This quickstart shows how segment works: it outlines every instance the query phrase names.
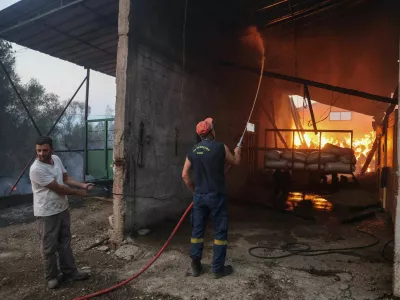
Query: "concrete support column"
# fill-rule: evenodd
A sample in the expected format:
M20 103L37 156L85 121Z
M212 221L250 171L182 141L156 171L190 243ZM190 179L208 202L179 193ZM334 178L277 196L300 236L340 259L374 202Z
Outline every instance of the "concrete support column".
M122 195L124 192L124 181L126 168L125 144L126 140L124 135L125 123L125 110L128 99L127 86L128 88L128 64L129 42L130 17L131 9L131 0L119 0L118 39L117 65L116 68L116 100L115 111L114 134L114 143L113 158L114 162L113 203L113 233L111 239L113 244L118 245L123 241L124 235L124 223L123 214L124 200Z
M396 174L398 182L397 193L396 197L395 220L395 227L394 248L394 254L393 277L393 292L394 296L400 297L400 204L399 206L400 198L400 117L398 117L397 124L397 170ZM400 93L398 93L398 102L400 108ZM399 65L399 85L400 83L400 63ZM400 52L399 54L399 62L400 60ZM400 39L399 42L400 45Z

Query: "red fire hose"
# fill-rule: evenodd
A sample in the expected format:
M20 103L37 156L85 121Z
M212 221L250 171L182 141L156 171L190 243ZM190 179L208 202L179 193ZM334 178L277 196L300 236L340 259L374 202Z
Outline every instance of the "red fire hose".
M138 277L148 269L160 256L167 247L174 236L181 225L186 216L192 208L193 206L193 201L186 210L185 212L172 232L168 239L156 255L152 258L150 262L144 266L141 270L131 277L111 287L91 294L84 296L75 298L74 300L81 300L88 299L102 295L106 294L128 283L134 279Z

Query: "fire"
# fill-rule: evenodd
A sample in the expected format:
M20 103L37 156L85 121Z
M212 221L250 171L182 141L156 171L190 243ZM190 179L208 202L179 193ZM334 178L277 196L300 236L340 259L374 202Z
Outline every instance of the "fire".
M352 144L355 155L357 159L357 171L359 171L363 165L369 152L371 150L376 136L374 131L372 131L359 138L354 138ZM295 135L294 146L298 149L302 148L315 149L319 148L320 135L308 132L303 134L305 144L302 144L300 135L301 133ZM351 141L350 137L344 137L338 138L338 134L328 133L323 133L321 137L321 149L328 143L345 148L350 148ZM374 170L373 163L372 162L366 172L371 172Z

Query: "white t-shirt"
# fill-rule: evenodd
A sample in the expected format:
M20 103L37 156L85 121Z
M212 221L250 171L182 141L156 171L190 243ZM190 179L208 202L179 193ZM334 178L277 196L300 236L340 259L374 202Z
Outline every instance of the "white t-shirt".
M54 165L43 163L36 159L30 169L30 179L32 184L33 198L34 216L51 216L62 212L69 208L67 195L61 195L45 187L53 181L56 180L58 184L63 185L63 175L66 171L59 157L55 155L51 155Z

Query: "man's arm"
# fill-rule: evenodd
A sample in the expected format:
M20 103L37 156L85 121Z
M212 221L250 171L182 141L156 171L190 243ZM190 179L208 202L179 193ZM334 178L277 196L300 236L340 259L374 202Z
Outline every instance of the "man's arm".
M58 184L59 183L55 180L49 184L44 187L46 187L55 192L62 195L75 195L83 197L87 196L87 190L85 189L73 189L67 186Z
M232 155L229 149L226 145L224 145L225 147L226 161L231 165L239 165L241 161L241 149L240 147L236 147L234 151L234 155Z
M58 184L58 182L54 179L54 175L53 175L42 168L36 168L30 171L30 179L40 185L48 188L61 195L76 195L81 196L83 197L87 195L87 190L85 189L79 190L73 189L62 184L62 185Z
M186 158L182 173L182 178L186 185L189 190L193 193L194 193L194 188L195 188L194 184L189 175L189 172L191 167L191 163L187 157Z
M93 188L93 184L87 183L78 182L78 181L73 178L74 177L69 176L67 172L64 172L63 174L63 178L64 184L65 184L69 186L76 187L83 189L87 189L89 190Z

